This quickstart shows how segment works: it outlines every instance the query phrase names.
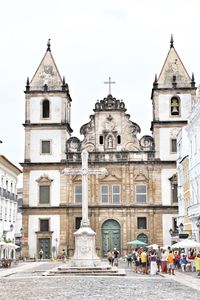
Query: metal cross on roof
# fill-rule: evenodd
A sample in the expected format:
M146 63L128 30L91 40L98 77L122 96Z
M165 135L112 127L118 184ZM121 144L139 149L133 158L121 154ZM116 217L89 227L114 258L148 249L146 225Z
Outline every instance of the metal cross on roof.
M109 77L109 81L103 83L105 84L109 84L109 94L111 94L111 84L115 84L117 82L111 81L111 77Z

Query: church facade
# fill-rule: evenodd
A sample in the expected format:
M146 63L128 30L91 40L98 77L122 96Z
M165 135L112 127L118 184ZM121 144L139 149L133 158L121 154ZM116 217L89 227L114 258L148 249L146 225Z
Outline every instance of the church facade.
M149 244L167 245L171 243L170 229L175 232L177 228L176 220L178 212L176 162L177 157L176 136L181 127L186 125L196 93L194 78L189 76L174 47L173 39L171 39L169 51L159 76L155 76L151 97L152 101L153 118L151 124L152 135L139 136L141 128L131 118L126 109L125 102L114 97L110 94L103 99L94 103L94 109L89 118L89 122L83 125L80 129L82 140L72 135L71 122L71 105L72 101L65 78L62 79L52 55L49 43L45 54L31 81L27 80L25 95L25 153L23 165L23 227L24 241L23 248L24 256L31 257L38 257L39 249L43 247L44 257L48 258L59 255L65 249L70 257L74 251L74 232L80 227L81 219L81 204L82 196L81 175L74 173L66 176L62 170L69 168L73 173L73 169L81 168L81 150L86 149L89 153L88 166L92 169L106 168L107 174L94 174L88 175L88 190L90 226L96 233L96 248L99 256L104 256L109 249L117 248L122 255L126 253L128 248L127 242L137 238Z

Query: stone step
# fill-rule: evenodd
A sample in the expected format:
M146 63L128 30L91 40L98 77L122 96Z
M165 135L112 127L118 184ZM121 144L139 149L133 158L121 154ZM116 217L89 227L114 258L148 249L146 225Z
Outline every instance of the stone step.
M117 270L116 268L112 268L108 266L109 267L86 267L88 268L84 267L68 267L63 266L56 268L60 271L66 270L85 271L83 270L92 271L96 271L101 270L99 271L104 270L104 271L111 270Z
M107 269L109 270L98 268L99 269L94 268L86 269L88 268L82 269L84 268L63 268L62 270L56 269L45 272L41 275L46 276L87 276L126 276L125 270L123 269Z

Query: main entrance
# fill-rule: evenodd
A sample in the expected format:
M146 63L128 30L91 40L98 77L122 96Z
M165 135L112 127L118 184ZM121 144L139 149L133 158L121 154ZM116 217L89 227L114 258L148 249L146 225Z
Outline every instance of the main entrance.
M38 254L41 248L43 251L43 258L45 259L49 259L50 257L50 238L39 238L39 249Z
M115 220L111 219L106 221L105 221L102 226L102 256L106 256L108 250L112 250L115 248L120 251L121 249L120 240L120 224Z

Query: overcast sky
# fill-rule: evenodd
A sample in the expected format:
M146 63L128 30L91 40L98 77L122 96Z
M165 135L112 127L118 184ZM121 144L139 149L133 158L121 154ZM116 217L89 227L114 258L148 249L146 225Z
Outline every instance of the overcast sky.
M200 82L200 40L199 36L200 18L200 0L194 0L55 0L9 0L1 1L0 20L0 35L1 39L0 52L0 138L3 142L0 146L0 152L19 167L19 162L23 162L24 152L24 129L22 125L24 121L24 93L27 75L31 79L45 53L48 38L51 38L51 50L61 75L66 77L72 99L72 123L73 135L82 138L79 134L80 127L89 121L89 117L93 112L95 102L102 99L108 95L108 86L104 85L109 76L117 83L112 86L112 95L118 99L123 99L132 121L138 123L142 130L142 135L150 133L149 129L152 117L152 109L150 97L155 73L159 74L170 47L170 36L173 32L175 47L189 74L194 73L197 86Z

